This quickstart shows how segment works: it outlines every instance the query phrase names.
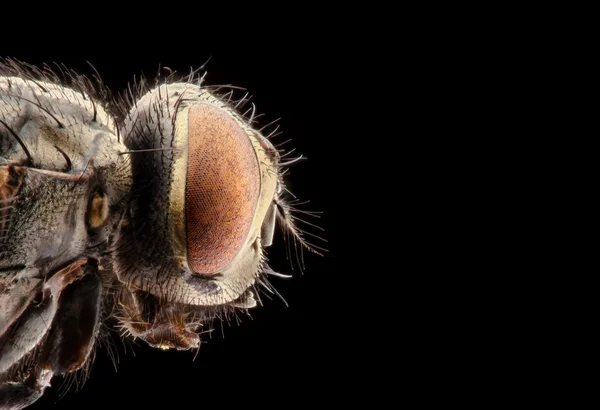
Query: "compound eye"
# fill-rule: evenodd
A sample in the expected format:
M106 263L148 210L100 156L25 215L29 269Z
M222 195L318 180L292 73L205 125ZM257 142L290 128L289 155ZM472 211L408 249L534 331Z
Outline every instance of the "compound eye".
M226 109L207 104L197 104L189 107L188 122L188 160L185 205L188 264L194 272L204 274L216 273L228 266L242 248L248 237L256 210L260 191L260 170L255 150L247 134Z

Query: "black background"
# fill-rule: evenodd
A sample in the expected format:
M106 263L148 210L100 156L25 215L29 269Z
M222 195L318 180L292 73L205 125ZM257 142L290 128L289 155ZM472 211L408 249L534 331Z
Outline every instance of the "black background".
M206 85L229 84L246 88L262 117L257 121L260 127L280 117L282 135L274 138L274 143L292 140L286 147L304 155L308 160L292 166L288 186L300 199L312 201L304 209L324 212L323 217L316 223L326 230L322 233L310 230L327 238L329 252L323 257L306 254L306 269L303 275L296 269L292 280L273 279L272 282L288 302L289 307L275 297L272 301L262 297L264 306L251 311L251 317L241 315L241 323L224 326L224 338L219 328L202 346L195 360L194 353L153 350L140 342L125 349L117 337L112 337L119 356L116 372L105 348L99 348L89 378L81 390L72 388L60 399L63 378L55 378L50 389L32 408L82 408L93 405L101 408L138 406L142 408L164 403L175 408L190 404L196 408L215 403L224 406L235 403L255 404L301 402L313 403L323 394L331 396L331 386L340 370L336 357L341 348L336 322L345 309L338 285L343 279L336 266L336 212L338 173L336 150L343 138L331 131L333 119L329 109L336 104L331 72L325 61L315 54L313 47L302 43L288 44L282 49L274 44L263 46L256 44L226 50L203 48L200 42L189 46L183 38L178 47L158 46L146 51L132 47L117 55L109 45L105 51L81 51L74 56L67 46L30 51L26 48L2 55L37 65L56 61L85 74L92 74L86 60L93 64L109 87L116 92L122 91L135 75L142 73L150 79L154 76L160 64L183 74L206 63ZM276 244L268 252L272 267L278 271L292 274L291 263L286 259L283 238L279 234Z

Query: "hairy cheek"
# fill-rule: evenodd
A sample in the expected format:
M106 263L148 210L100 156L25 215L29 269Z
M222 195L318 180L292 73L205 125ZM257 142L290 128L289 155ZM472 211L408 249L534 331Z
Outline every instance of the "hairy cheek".
M259 166L254 149L246 133L224 109L206 104L198 104L189 109L189 150L186 191L186 222L188 258L188 265L197 273L212 274L228 266L242 247L247 238L257 206L260 188Z

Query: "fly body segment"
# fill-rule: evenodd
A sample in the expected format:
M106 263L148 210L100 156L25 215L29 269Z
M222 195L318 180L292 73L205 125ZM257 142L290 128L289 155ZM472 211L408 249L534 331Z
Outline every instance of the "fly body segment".
M284 176L290 163L254 125L254 106L249 114L237 110L246 100L233 101L220 89L205 86L196 72L176 81L174 74L151 85L144 81L117 98L99 82L65 69L38 68L11 60L0 60L0 410L25 408L41 396L54 377L88 369L97 339L112 328L123 337L139 339L158 349L199 349L200 335L210 329L213 321L257 306L259 286L268 286L267 275L278 276L267 264L265 248L272 244L276 223L301 248L319 251L304 240L303 232L293 225L298 219L292 204L285 202Z

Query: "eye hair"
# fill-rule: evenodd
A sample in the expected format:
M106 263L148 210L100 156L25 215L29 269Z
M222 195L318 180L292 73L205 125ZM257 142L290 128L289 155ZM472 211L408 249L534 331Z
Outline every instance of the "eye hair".
M280 121L281 121L282 118L280 117L263 126L257 131L261 133L262 133L262 131Z
M280 162L278 165L281 167L286 167L296 163L308 159L302 155L299 156L291 159L287 161ZM289 152L291 153L293 150Z
M301 203L296 200L286 201L281 194L274 201L276 208L277 221L284 234L287 245L286 250L289 259L291 260L291 244L292 240L297 263L301 272L305 269L303 250L305 249L320 256L329 251L322 247L314 244L305 239L304 235L309 235L323 242L327 242L327 240L298 227L295 222L303 223L324 232L324 229L318 226L296 216L294 214L300 213L311 217L320 218L320 212L301 211L297 206L305 204L308 202ZM281 192L288 191L284 187Z
M287 307L289 307L289 305L285 299L273 286L268 280L266 276L262 276L262 278L257 279L257 283L264 289L270 293L277 296L285 305Z
M268 275L274 276L285 279L292 279L293 277L292 275L288 275L279 273L274 271L270 268L267 265L267 267L263 269L263 273L267 274Z

